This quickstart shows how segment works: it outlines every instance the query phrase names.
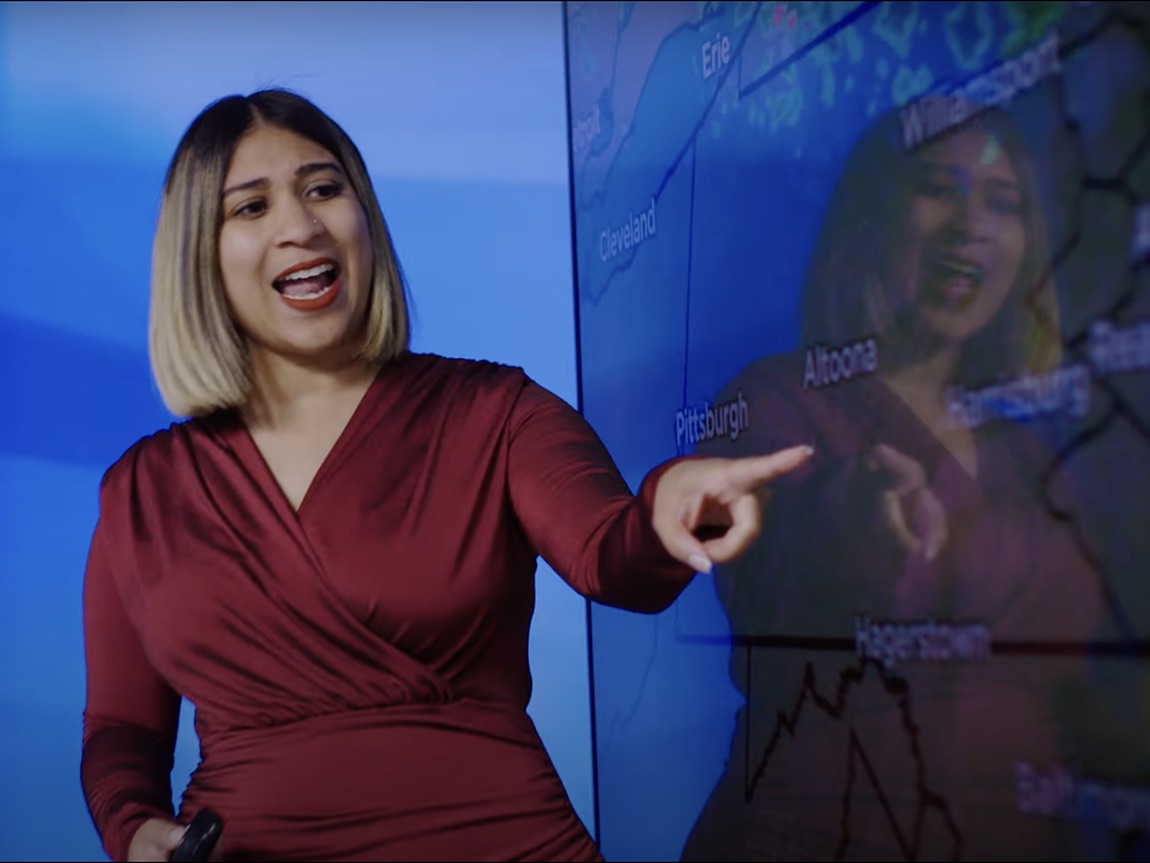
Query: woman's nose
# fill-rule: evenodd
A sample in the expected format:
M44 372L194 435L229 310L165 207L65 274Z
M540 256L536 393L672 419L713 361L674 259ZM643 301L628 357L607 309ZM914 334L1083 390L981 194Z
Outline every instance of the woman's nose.
M277 241L281 244L304 244L312 240L324 231L322 221L306 206L300 202L293 202L282 207L279 221L277 225Z
M965 187L960 189L954 199L950 222L953 229L967 239L976 240L986 239L991 234L990 212L977 188Z

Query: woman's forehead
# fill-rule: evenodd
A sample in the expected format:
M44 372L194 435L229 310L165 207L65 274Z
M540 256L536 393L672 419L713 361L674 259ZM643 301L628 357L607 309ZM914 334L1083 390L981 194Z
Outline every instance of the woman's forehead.
M228 182L240 182L286 172L292 174L300 165L321 162L336 162L335 156L323 146L309 138L290 130L268 125L258 125L240 139L231 158L227 174Z
M926 162L940 162L972 172L1016 175L1015 166L1000 137L991 130L977 126L970 126L945 136L924 146L919 157Z

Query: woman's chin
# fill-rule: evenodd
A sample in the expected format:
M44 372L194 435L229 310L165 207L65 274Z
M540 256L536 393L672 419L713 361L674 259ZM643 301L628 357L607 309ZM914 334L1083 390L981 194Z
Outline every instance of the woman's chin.
M298 333L282 334L278 339L265 341L261 350L269 360L287 361L296 366L334 371L357 362L361 340L352 333L346 331L328 334L313 332L304 334Z
M990 316L976 306L962 308L934 308L924 311L921 316L922 324L937 340L946 345L957 346L964 344L979 334L988 324Z

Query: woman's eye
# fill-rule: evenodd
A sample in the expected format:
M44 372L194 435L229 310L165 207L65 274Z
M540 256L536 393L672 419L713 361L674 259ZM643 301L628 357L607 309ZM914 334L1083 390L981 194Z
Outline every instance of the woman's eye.
M1022 201L1015 196L1004 194L991 194L988 198L988 207L994 212L1003 215L1018 215L1022 213L1023 209Z
M919 192L924 195L935 198L945 198L957 194L958 188L954 183L949 181L926 179L919 184Z
M339 194L342 190L341 184L334 182L325 182L312 186L311 193L320 198L330 198Z
M266 210L266 204L263 200L257 199L243 204L234 211L235 215L246 216L253 216L258 215Z
M989 187L986 192L986 198L988 209L998 214L1015 216L1023 213L1025 202L1024 196L1019 188L1015 184L993 181L988 184Z
M957 191L958 187L957 179L952 172L933 167L921 171L918 175L916 187L919 193L930 196L943 196L951 194Z

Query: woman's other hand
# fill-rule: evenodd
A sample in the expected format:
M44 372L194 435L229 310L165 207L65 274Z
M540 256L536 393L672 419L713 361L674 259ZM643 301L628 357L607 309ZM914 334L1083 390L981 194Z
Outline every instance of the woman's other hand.
M182 839L186 828L176 822L164 819L149 819L138 828L131 841L128 852L128 861L168 861Z
M133 837L129 847L127 859L131 863L141 863L157 861L164 863L171 860L173 853L182 841L186 827L174 821L163 819L150 819L139 827ZM209 859L213 861L221 861L223 857L223 842L222 838L216 844Z
M884 486L880 493L882 520L886 529L905 553L923 558L927 562L933 561L944 545L948 536L948 521L945 509L930 487L926 471L920 463L887 445L880 444L871 451L872 468L884 476Z

